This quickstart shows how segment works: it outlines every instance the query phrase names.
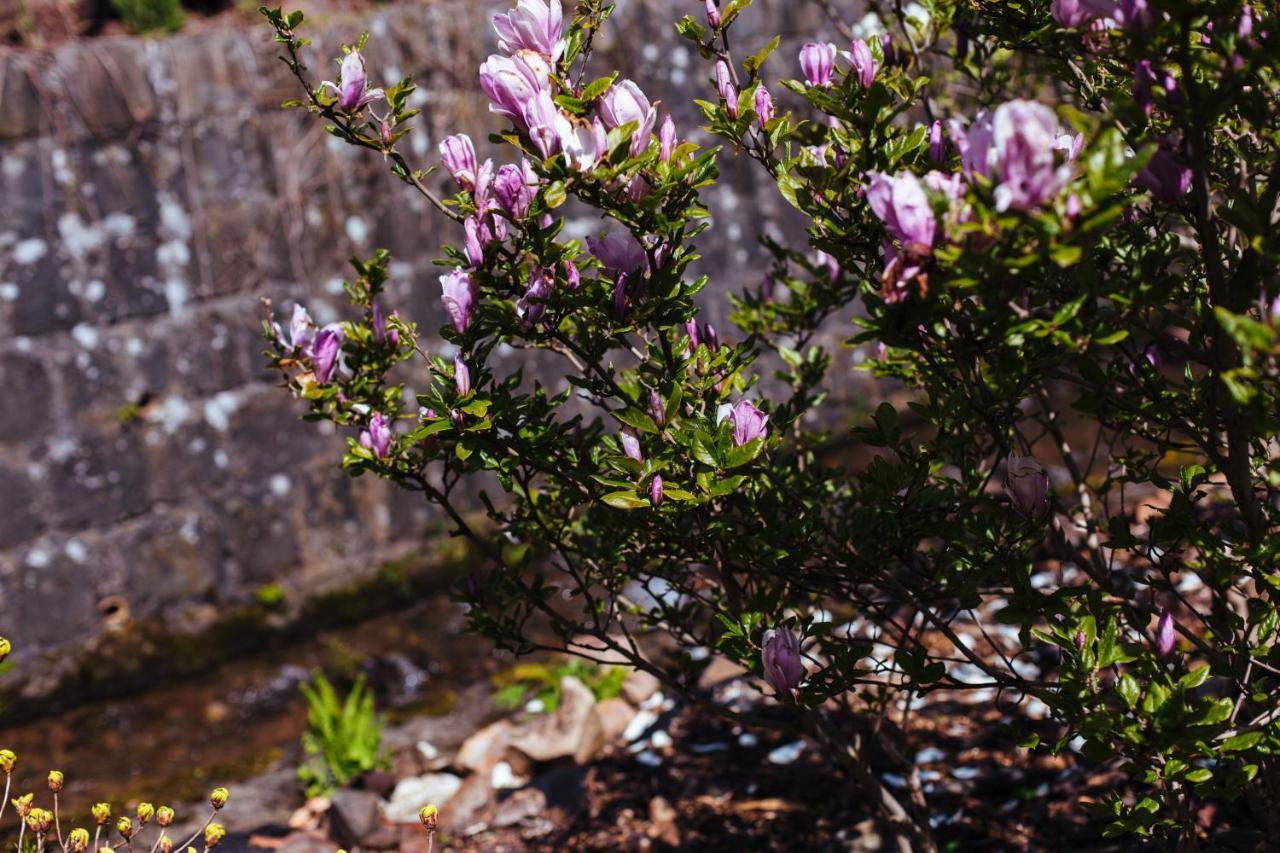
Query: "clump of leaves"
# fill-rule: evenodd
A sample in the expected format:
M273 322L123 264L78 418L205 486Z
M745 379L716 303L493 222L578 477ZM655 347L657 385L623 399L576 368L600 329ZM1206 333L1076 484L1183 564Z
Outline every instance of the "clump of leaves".
M562 698L561 680L566 677L573 677L583 682L591 691L597 701L617 697L621 692L628 670L624 667L596 665L579 659L569 659L555 664L540 662L518 664L510 669L493 677L495 687L494 702L500 707L513 710L535 702L541 703L541 711L553 712L558 708Z
M299 778L305 786L308 796L322 795L346 784L365 772L389 766L389 754L381 743L385 721L375 710L373 695L362 675L357 677L345 699L340 699L334 687L322 673L316 672L310 684L302 684L300 688L309 706L308 727L302 738L302 745L309 758L299 769Z
M178 0L111 0L112 5L127 29L132 33L171 32L181 27L184 17Z

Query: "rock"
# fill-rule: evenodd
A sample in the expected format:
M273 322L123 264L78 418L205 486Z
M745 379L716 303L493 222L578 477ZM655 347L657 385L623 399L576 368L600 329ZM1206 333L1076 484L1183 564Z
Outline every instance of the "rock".
M487 775L473 774L464 780L461 787L449 801L447 807L440 809L439 823L441 830L447 833L463 834L472 827L482 822L493 804L494 798L494 790Z
M527 777L517 775L509 762L503 761L495 765L489 775L491 785L495 790L523 788L529 781Z
M649 810L650 814L650 824L647 833L651 838L657 839L673 847L678 847L680 843L680 834L675 823L676 811L664 797L656 796L650 802Z
M538 788L525 788L512 793L498 804L490 825L498 828L509 827L537 817L546 811L548 797Z
M418 813L424 805L433 804L440 808L452 798L462 786L462 778L448 773L431 773L421 776L404 779L397 784L388 802L383 809L384 816L390 822L400 824L414 824L418 822Z
M622 686L622 696L634 706L639 706L657 691L661 685L658 679L650 673L640 670L634 670L626 676Z
M322 833L314 832L294 832L284 838L275 850L279 853L333 853L335 847L334 842Z
M313 830L318 827L321 816L331 808L331 801L326 797L315 797L308 800L305 804L294 811L287 824L290 828L296 830Z
M401 835L400 827L393 825L381 826L372 834L363 839L360 845L361 849L376 850L387 850L399 848Z
M617 697L603 700L596 705L596 710L601 720L604 742L607 744L619 741L630 722L636 716L637 712L627 701Z
M466 739L460 747L453 763L457 768L475 773L488 773L498 763L502 761L510 745L514 727L508 720L500 720L478 731Z
M348 789L340 789L332 794L330 808L331 832L335 840L346 847L362 846L363 840L374 834L381 826L379 811L381 799L378 795L368 791Z
M363 790L372 792L384 799L389 798L395 789L398 782L396 775L387 772L374 770L364 773L359 780L359 787Z
M604 742L602 721L597 711L594 695L579 679L566 677L561 680L562 700L555 712L538 718L516 728L511 736L511 748L536 762L544 762L571 757L576 763L584 764L596 754Z

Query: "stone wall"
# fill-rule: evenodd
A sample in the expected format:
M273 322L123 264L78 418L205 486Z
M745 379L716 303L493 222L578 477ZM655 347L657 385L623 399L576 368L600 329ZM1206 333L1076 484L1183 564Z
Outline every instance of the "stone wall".
M45 51L0 55L0 574L0 630L26 653L8 682L32 693L49 689L102 632L131 620L195 631L268 583L280 583L293 602L368 574L382 561L419 547L432 518L423 506L369 478L352 480L337 468L342 438L298 419L300 410L261 368L260 298L305 302L320 322L336 319L346 306L341 284L348 256L386 246L396 257L392 303L429 329L443 323L432 266L447 225L388 175L379 159L346 149L301 113L278 110L281 100L295 95L265 28L229 28L154 40L102 38ZM491 123L474 71L492 45L486 19L502 2L439 1L385 6L367 20L324 19L313 26L312 74L327 71L340 42L372 30L369 61L375 77L416 76L424 112L410 147L425 166L442 134L461 127L482 138ZM689 91L708 86L693 54L676 44L670 21L702 3L627 0L602 48L673 109L685 133L697 126ZM760 276L753 235L785 220L784 204L758 174L725 158L732 181L708 198L718 217L708 257L718 276L706 308L715 319L724 314L722 294ZM742 29L821 32L818 19L789 0L761 0ZM55 663L32 679L36 651ZM573 223L584 234L598 225Z

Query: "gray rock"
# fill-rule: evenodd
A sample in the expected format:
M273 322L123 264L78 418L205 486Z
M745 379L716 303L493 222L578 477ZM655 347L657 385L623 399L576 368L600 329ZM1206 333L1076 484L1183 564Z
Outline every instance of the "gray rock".
M348 789L340 789L331 796L331 804L329 812L333 837L346 848L360 845L363 840L371 836L381 828L380 809L381 799L372 792Z
M401 780L396 786L389 800L383 809L383 814L389 822L401 824L414 824L419 821L418 812L429 803L441 808L458 792L462 785L462 778L448 773L430 773L425 775Z

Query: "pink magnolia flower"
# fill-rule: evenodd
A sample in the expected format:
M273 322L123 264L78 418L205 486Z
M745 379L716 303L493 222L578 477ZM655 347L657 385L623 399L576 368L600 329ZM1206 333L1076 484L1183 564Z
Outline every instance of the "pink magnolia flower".
M762 664L766 680L778 694L787 694L798 686L805 673L799 638L789 628L769 629L764 633L762 641Z
M743 446L754 440L763 439L767 433L767 416L750 401L743 399L734 405L728 417L732 425L733 431L733 441L736 446Z
M666 421L665 406L661 397L656 390L651 390L649 400L650 414L656 424L660 427L664 426Z
M628 232L614 232L599 238L588 236L587 243L590 251L606 269L622 274L631 274L646 267L648 258L644 249Z
M1059 194L1071 178L1070 159L1083 143L1083 139L1063 134L1053 111L1040 103L1024 100L1014 100L1001 105L991 117L982 111L967 128L953 120L951 130L966 172L998 180L995 196L997 210L1031 210L1051 200ZM1065 137L1070 140L1062 163L1057 153L1064 150L1061 141Z
M705 6L706 18L709 26L713 29L718 29L721 25L722 21L718 6L718 0L705 0Z
M364 447L372 450L376 458L382 459L388 457L393 437L389 424L382 412L375 412L371 418L367 429L361 432L358 442Z
M522 130L529 130L527 115L534 100L541 91L550 96L548 75L540 68L530 63L525 55L510 57L495 54L490 56L480 67L480 86L491 102L490 110L508 118Z
M466 134L455 134L441 141L439 148L443 163L460 187L471 192L475 189L477 177L477 160L475 150L471 140Z
M606 128L615 129L631 123L637 124L631 139L630 151L632 157L637 156L648 148L650 135L656 123L657 111L642 90L632 80L622 80L612 85L598 101L598 110Z
M865 198L875 214L884 224L890 235L901 244L933 247L937 222L927 196L917 177L909 172L894 174L870 173Z
M524 50L535 52L555 64L562 55L565 45L563 38L563 13L561 0L519 0L516 8L505 14L494 14L492 24L499 38L499 48L509 54Z
M1005 486L1018 512L1029 518L1038 518L1048 510L1048 476L1042 465L1033 456L1011 453L1008 461Z
M379 88L368 89L366 65L364 58L359 51L351 50L344 56L340 68L340 83L336 84L330 81L325 81L321 84L337 93L337 106L344 111L351 113L356 112L367 104L384 98L384 91Z
M318 329L305 308L296 304L290 322L289 339L287 345L294 349L301 351L305 354L309 354L313 345ZM276 337L280 337L279 332Z
M856 40L852 42L851 55L851 68L856 79L863 88L870 88L875 79L876 67L874 58L867 43L862 40Z
M725 102L727 112L730 118L736 118L738 114L738 92L733 80L732 72L726 61L720 58L715 65L715 81L718 94Z
M837 53L837 47L831 43L807 43L802 48L800 54L800 64L809 86L824 87L832 85Z
M374 333L375 341L380 344L389 344L394 347L398 347L400 339L398 331L394 328L388 328L384 311L380 303L374 303L372 310L371 325ZM397 316L393 310L391 317Z
M442 287L442 300L447 314L457 334L465 333L471 322L474 298L474 280L469 272L461 268L456 268L452 272L439 277Z
M754 99L754 103L758 126L763 130L766 125L775 115L775 109L772 96L766 86L762 83L756 91Z

